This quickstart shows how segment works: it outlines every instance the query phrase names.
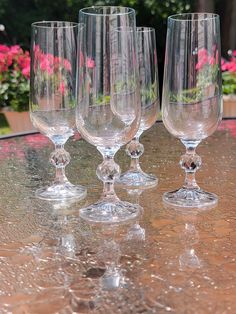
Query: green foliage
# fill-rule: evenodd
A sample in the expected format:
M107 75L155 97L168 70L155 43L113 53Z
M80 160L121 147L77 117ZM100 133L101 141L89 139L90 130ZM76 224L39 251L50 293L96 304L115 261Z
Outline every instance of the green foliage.
M3 79L1 83L1 75L0 78L0 99L1 105L2 107L10 105L11 109L15 110L16 111L24 111L28 110L29 94L29 81L18 71L9 71L9 72L5 74L4 81Z
M222 73L222 79L223 83L222 86L223 94L227 95L236 94L236 72L229 72L227 71Z
M105 105L109 103L110 101L110 96L108 95L103 96L105 95L98 95L97 97L93 99L93 103L100 106L101 105Z
M196 88L195 88L183 90L181 92L174 94L171 95L170 100L171 102L175 102L179 103L188 104L195 103L201 100L202 94L202 89L198 87Z
M146 103L151 102L151 103L155 101L156 101L157 97L158 97L157 90L157 86L156 82L154 83L150 86L151 87L145 89L141 89L140 93L141 95L141 103Z

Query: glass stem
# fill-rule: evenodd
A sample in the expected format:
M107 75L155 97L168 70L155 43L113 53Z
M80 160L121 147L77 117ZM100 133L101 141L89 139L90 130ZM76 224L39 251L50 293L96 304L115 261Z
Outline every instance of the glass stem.
M184 187L190 189L199 188L199 186L197 184L195 177L195 173L186 172L185 177Z
M130 156L131 160L130 167L130 171L138 172L142 170L141 169L139 162L139 159L143 153L144 151L144 147L139 141L139 136L137 136L132 139L132 141L127 145L126 149L126 153Z
M54 182L60 184L62 184L68 181L67 180L65 173L65 167L59 167L61 168L56 167L56 174Z
M67 182L68 181L66 176L65 173L65 168L70 161L70 155L64 148L64 144L62 145L55 145L55 149L51 154L50 158L50 162L56 169L56 174L55 178L54 183L59 184L63 184Z
M130 170L133 171L140 171L141 169L139 162L139 158L132 158L131 156Z
M103 191L102 198L108 198L113 200L113 201L118 199L114 189L114 184L115 180L119 177L120 173L120 169L119 165L115 163L114 158L115 153L108 152L110 153L103 155L103 161L98 167L96 172L99 179L103 181Z
M196 181L195 176L196 171L200 168L201 164L201 157L196 154L195 150L197 145L195 146L186 146L186 152L185 154L181 156L181 158L180 162L181 168L185 170L185 178L184 185L183 187L187 189L199 189L199 187Z
M102 194L104 198L109 198L107 197L111 198L115 197L116 199L116 194L114 188L114 182L104 182L103 185L103 194Z

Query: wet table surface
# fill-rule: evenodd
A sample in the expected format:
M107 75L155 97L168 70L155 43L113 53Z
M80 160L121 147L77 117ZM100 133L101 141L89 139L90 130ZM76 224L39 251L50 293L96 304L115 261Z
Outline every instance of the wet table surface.
M184 175L178 163L184 148L180 142L169 135L161 123L157 124L144 134L141 140L145 147L145 152L141 159L142 169L158 176L159 182L157 187L143 191L116 190L121 199L139 203L143 208L142 216L136 220L122 225L90 225L79 219L79 208L98 199L102 189L102 185L95 176L95 169L102 159L96 149L82 140L70 139L65 148L71 153L71 161L66 170L68 178L73 183L88 186L88 195L85 200L78 202L47 202L35 198L34 193L37 188L48 184L53 180L54 170L47 161L54 146L42 135L37 134L0 140L0 313L64 313L205 313L236 313L236 121L227 119L214 134L199 145L197 152L202 158L203 164L197 175L197 181L202 188L215 193L219 196L218 207L205 211L191 211L181 208L177 211L165 207L162 202L162 193L179 187L183 184ZM128 168L129 161L123 149L116 155L116 159L124 171Z

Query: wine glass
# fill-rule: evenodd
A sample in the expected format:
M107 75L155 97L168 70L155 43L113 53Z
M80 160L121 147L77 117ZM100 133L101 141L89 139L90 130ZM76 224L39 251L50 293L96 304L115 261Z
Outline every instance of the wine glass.
M33 125L43 134L47 136L55 145L55 150L50 156L50 161L52 165L56 167L56 177L51 186L41 188L36 191L36 196L43 199L50 200L56 200L76 198L81 199L86 196L86 189L81 186L76 186L70 183L66 177L65 172L65 167L70 161L70 157L69 153L65 151L64 146L69 137L73 136L76 129L75 120L75 98L76 76L76 64L77 46L78 24L69 22L45 21L32 23L31 56L30 105L30 114Z
M116 182L125 186L136 187L149 187L157 185L158 180L154 175L148 174L143 171L140 166L139 161L140 156L144 153L144 146L138 141L143 132L151 127L156 122L158 114L160 110L158 78L157 56L156 51L156 46L155 29L147 27L137 27L137 50L141 97L141 122L138 131L135 136L126 148L126 152L131 158L130 169L121 175L120 177Z
M222 96L220 62L220 30L219 15L208 13L189 13L187 14L177 14L168 18L168 25L163 88L162 105L162 113L164 125L171 134L180 139L185 146L187 152L181 157L180 164L181 168L185 170L186 175L183 187L178 190L172 192L168 192L163 195L163 199L167 204L176 206L198 208L207 208L216 205L217 201L217 197L215 194L203 191L197 184L195 178L195 173L201 164L201 158L195 153L195 149L201 141L213 133L217 128L222 116Z
M141 112L136 49L136 34L135 11L130 8L106 6L108 7L94 7L80 9L79 20L83 27L79 30L78 65L78 82L76 119L79 132L86 140L96 147L103 157L103 161L98 167L96 173L99 179L103 181L104 185L102 197L98 202L80 210L80 217L92 222L102 222L115 223L132 219L139 215L141 206L122 201L116 195L114 189L114 182L120 173L120 168L114 161L115 154L121 146L131 140L136 133L140 123Z

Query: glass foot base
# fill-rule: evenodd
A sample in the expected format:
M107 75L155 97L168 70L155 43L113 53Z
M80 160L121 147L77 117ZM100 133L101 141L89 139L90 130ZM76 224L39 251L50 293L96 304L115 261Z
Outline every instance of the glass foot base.
M57 200L74 199L81 200L85 198L87 194L87 190L84 186L74 185L68 182L67 183L61 184L55 183L52 185L48 187L38 189L35 193L36 197L46 200L50 200L54 201Z
M85 208L80 209L80 217L85 220L95 223L118 223L123 222L134 219L139 216L142 210L141 206L127 202L119 200L119 199L114 201L110 200L104 199Z
M202 209L206 208L213 207L217 204L218 200L218 198L215 194L203 191L204 190L198 189L192 189L192 190L184 188L175 191L169 192L164 193L163 197L163 201L167 204L175 207L198 208L202 208Z
M140 187L153 187L157 185L158 181L158 180L154 175L148 174L142 171L128 171L120 175L119 179L116 182L116 184L125 186L137 188Z

